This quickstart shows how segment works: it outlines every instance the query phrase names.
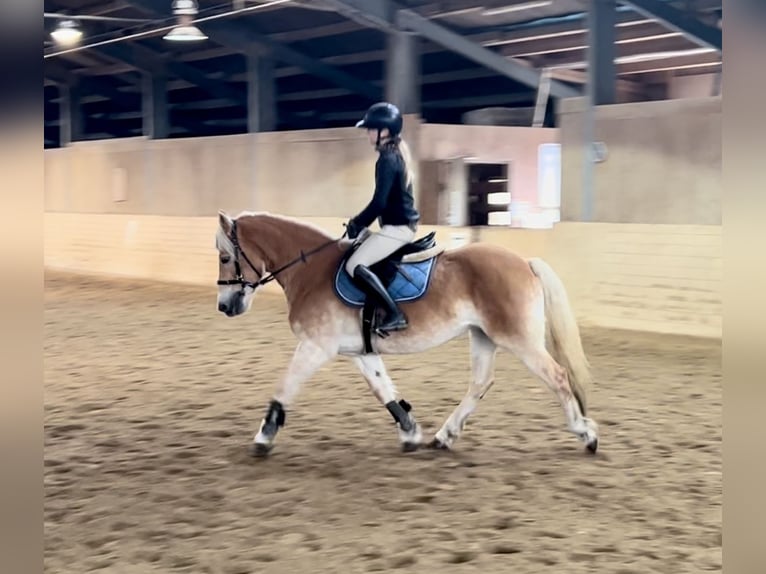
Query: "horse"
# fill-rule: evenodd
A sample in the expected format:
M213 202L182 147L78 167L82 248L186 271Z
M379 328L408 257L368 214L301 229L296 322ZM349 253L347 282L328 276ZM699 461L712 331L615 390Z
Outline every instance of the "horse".
M388 333L375 331L377 307L355 288L343 265L359 243L342 236L336 239L318 227L295 218L264 212L243 212L234 218L219 210L215 242L219 260L217 309L228 317L240 316L250 309L256 293L269 281L277 280L287 300L289 326L298 343L280 379L250 446L252 456L268 456L302 385L322 366L337 357L350 357L376 397L393 418L402 451L410 452L422 447L452 450L468 419L494 382L494 364L498 348L512 353L555 394L564 412L568 429L584 443L587 451L594 454L598 446L598 424L586 415L585 386L591 381L590 368L564 285L551 266L539 257L525 259L505 248L479 242L448 249L434 242L434 233L411 242L374 267L409 320L406 329ZM414 415L412 405L402 398L385 368L383 355L419 353L446 343L468 332L472 378L465 395L427 445L423 443L423 432Z

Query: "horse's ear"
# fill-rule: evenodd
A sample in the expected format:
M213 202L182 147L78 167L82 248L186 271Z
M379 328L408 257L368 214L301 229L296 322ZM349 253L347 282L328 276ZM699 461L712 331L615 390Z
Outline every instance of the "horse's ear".
M219 220L219 224L222 230L227 234L231 231L232 225L232 219L222 210L218 211Z

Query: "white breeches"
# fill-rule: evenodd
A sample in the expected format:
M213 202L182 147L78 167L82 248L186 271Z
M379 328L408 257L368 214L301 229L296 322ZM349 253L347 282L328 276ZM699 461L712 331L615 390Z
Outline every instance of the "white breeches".
M406 225L398 226L385 225L377 232L373 232L362 243L347 261L346 270L353 278L355 267L360 264L369 267L385 258L414 239L416 232Z

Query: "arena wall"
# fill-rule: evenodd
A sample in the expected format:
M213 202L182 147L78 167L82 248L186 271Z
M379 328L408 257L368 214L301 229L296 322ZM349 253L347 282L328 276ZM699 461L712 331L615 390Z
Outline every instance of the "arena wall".
M562 223L549 230L434 227L422 227L422 233L436 228L438 241L448 246L457 246L469 241L484 241L505 246L526 257L541 256L550 262L562 277L581 324L708 337L721 337L721 226ZM45 215L45 264L47 268L110 276L121 276L210 286L211 313L216 292L217 264L214 237L217 221L216 217L195 217L51 212ZM343 218L315 217L306 220L321 226L335 236L342 232ZM279 287L271 283L266 290L271 293L279 293Z
M49 212L101 213L187 216L212 216L221 208L235 212L243 210L267 210L294 216L349 217L366 205L373 190L374 165L377 157L362 131L352 128L257 133L217 137L159 140L137 138L76 142L67 148L46 150L45 209ZM535 204L537 200L538 149L540 144L558 142L558 129L541 128L424 124L415 116L407 116L404 135L410 146L417 170L419 161L436 161L468 156L475 161L506 163L511 164L509 189L513 190L514 200ZM416 172L415 196L420 201L419 179Z
M606 160L594 165L592 219L598 222L711 225L721 225L722 176L721 171L722 104L720 96L642 102L596 107L594 139L606 145ZM582 221L584 101L578 97L561 101L558 111L562 149L561 221Z
M469 241L484 241L505 246L525 256L540 256L550 261L562 276L580 321L585 324L709 337L721 337L721 262L720 97L600 106L596 113L596 137L607 144L608 158L595 166L594 223L579 223L582 198L582 100L563 101L560 111L560 130L511 127L428 125L411 116L405 119L405 133L417 161L428 161L470 157L479 161L511 162L512 187L533 202L537 187L537 147L543 143L562 142L562 222L549 229L521 229L502 227L422 227L423 232L436 228L440 242L453 247ZM355 128L332 129L169 140L126 139L78 143L45 152L45 266L79 272L209 285L214 299L217 268L213 243L217 211L265 210L306 219L339 236L344 220L364 206L371 195L375 155L363 135Z

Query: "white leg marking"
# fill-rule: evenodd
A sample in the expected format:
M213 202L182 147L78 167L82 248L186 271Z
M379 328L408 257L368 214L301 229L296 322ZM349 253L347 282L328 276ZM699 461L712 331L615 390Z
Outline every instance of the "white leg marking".
M598 427L594 421L583 416L571 388L566 370L553 359L544 347L531 347L517 352L518 356L531 371L545 382L552 392L557 396L564 411L570 432L574 433L586 444L590 444L598 439Z
M387 372L381 356L376 354L354 356L353 361L359 369L373 392L380 402L384 405L396 398L397 391Z
M393 382L387 372L381 356L374 354L355 356L353 360L363 375L373 393L383 405L396 400L397 392ZM399 435L400 442L404 444L417 445L421 443L422 439L422 433L420 425L415 421L414 417L410 412L409 416L414 424L414 428L409 431L405 431L397 426Z
M320 368L334 356L329 352L310 340L301 340L295 350L292 358L281 380L273 399L279 401L286 410L297 395L303 383L307 380ZM273 443L274 437L265 436L262 431L265 421L262 420L259 430L254 438L254 443L269 446Z
M470 347L472 371L472 380L465 396L436 434L435 438L442 446L451 447L462 431L467 419L494 382L494 364L497 348L494 342L478 329L471 329L470 334Z

